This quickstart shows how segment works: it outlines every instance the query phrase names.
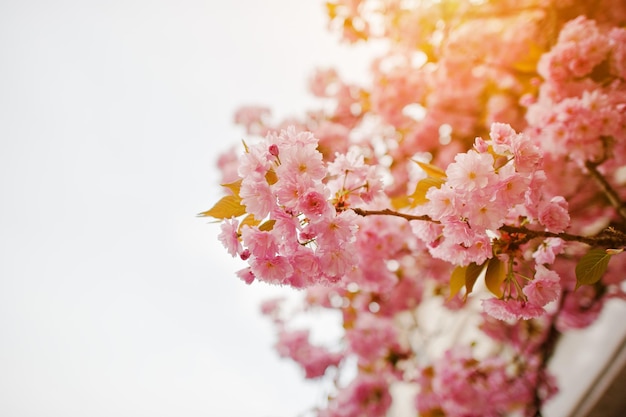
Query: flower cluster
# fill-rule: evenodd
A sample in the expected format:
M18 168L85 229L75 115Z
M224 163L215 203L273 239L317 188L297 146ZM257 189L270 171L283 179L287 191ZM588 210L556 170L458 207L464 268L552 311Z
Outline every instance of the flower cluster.
M275 300L262 306L277 328L277 352L302 366L305 378L319 378L332 373L336 390L316 412L319 417L383 416L391 409L393 386L411 385L414 408L422 415L461 416L541 415L540 406L557 391L547 367L561 332L593 324L608 299L626 299L623 289L626 241L626 5L622 0L587 2L544 0L470 2L448 1L427 2L363 0L334 0L326 3L331 26L350 42L384 38L389 49L373 61L371 84L360 86L344 81L334 69L317 70L308 87L324 106L274 124L266 107L245 107L236 114L236 121L260 141L244 145L245 153L228 152L218 160L228 194L204 215L222 220L220 239L229 254L249 264L236 274L248 284L256 280L304 289L302 314L329 309L341 318L337 345L328 348L311 344L308 330L288 330L290 317Z
M229 187L237 192L235 197L248 217L241 221L234 217L224 220L218 237L232 256L239 256L251 265L237 273L248 284L256 279L275 284L286 284L299 288L322 282L337 282L355 267L357 260L354 243L357 229L357 215L346 208L351 205L370 202L382 191L381 182L373 168L364 164L363 159L354 153L338 155L332 163L326 164L317 148L318 140L309 132L298 132L293 128L278 133L269 133L261 143L246 147L246 151L240 158L238 168L239 182ZM222 217L226 217L231 213L227 211Z
M610 154L617 159L614 163L620 166L626 162L623 156L626 120L625 103L626 95L624 53L626 49L626 28L602 30L596 22L582 15L565 24L559 35L556 45L538 61L537 71L547 82L542 84L537 100L530 105L526 116L530 126L530 130L546 152L561 157L566 156L582 166L588 161L605 161Z
M343 358L343 354L335 352L331 352L323 347L311 344L309 340L309 330L290 331L284 330L279 333L278 341L275 346L277 351L280 356L289 358L300 364L305 371L305 377L311 379L320 377L324 375L328 368L332 366L337 367Z
M467 152L458 154L445 171L445 182L438 187L430 187L426 194L427 202L420 211L440 224L430 227L429 233L423 235L433 256L458 265L473 263L481 264L493 256L492 239L506 221L517 223L521 217L526 224L536 222L550 232L563 232L568 225L569 217L566 201L560 196L549 197L538 192L545 178L541 165L542 157L539 148L533 144L526 135L517 133L508 125L496 123L492 125L490 140L477 139L473 149Z
M523 369L511 369L508 362L501 356L492 356L480 359L475 358L470 349L464 347L446 351L444 355L431 365L422 369L418 379L421 389L416 398L416 407L421 415L433 415L479 417L485 416L498 417L519 409L532 402L534 393L532 387L541 384L546 397L553 395L555 391L551 379L539 373L530 366Z

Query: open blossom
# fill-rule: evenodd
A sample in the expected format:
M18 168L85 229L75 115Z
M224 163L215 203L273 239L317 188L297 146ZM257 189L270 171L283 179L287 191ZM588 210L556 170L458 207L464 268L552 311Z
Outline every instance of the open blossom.
M276 203L276 198L265 178L257 174L248 176L242 183L240 191L240 196L242 200L242 204L246 207L247 212L254 215L258 219L264 219L272 210Z
M473 357L471 349L461 346L447 350L441 358L435 361L433 365L423 369L419 377L421 389L416 398L416 406L421 415L437 415L475 417L497 417L514 410L532 399L533 392L529 380L534 376L530 372L514 375L507 370L508 362L498 355L479 360Z
M236 272L236 275L247 284L251 284L255 279L256 278L250 267L248 267L243 269Z
M492 298L481 301L485 313L497 319L506 321L509 320L516 320L521 319L526 320L542 316L545 312L542 306L529 302L513 299L503 300Z
M321 180L326 174L326 168L323 163L321 153L316 150L315 144L308 144L297 146L279 146L280 152L280 164L275 169L279 179L288 178L305 180Z
M266 231L262 231L245 225L242 230L242 237L244 245L248 248L253 255L258 258L266 258L273 257L279 250L279 241L275 235Z
M455 158L455 162L449 165L446 171L448 178L448 184L455 189L463 189L469 191L485 187L490 181L494 181L495 174L493 168L493 155L486 153L479 153L473 150L463 154L458 154Z
M384 417L391 405L392 399L386 379L384 374L369 374L359 373L356 377L348 386L341 390L336 398L331 399L327 408L322 410L318 413L318 417Z
M542 265L538 265L536 271L534 279L527 284L523 289L523 292L531 303L540 306L544 306L548 303L557 299L561 291L560 279L557 273L548 269Z
M255 277L274 284L283 284L286 278L287 278L293 273L293 268L286 257L282 256L271 256L273 257L261 258L251 258L250 264L251 266L251 270Z
M300 199L300 203L298 207L303 214L313 221L320 217L326 216L334 212L332 205L330 204L325 196L316 190L310 190Z
M559 196L560 197L555 197L541 207L539 213L539 220L546 228L550 232L558 233L564 231L570 223L570 217L567 209L568 205L564 198Z
M218 236L218 240L222 243L227 250L230 255L234 257L241 253L243 249L240 241L238 235L238 228L239 222L236 218L232 218L232 219L224 221L221 225L221 232Z
M342 353L332 352L323 347L311 344L308 330L301 330L293 331L281 330L279 334L278 340L275 347L279 355L283 357L289 357L302 366L305 371L305 377L309 379L318 378L324 375L327 369L332 366L338 366L343 357Z
M391 318L379 317L372 314L362 313L358 317L353 328L349 330L346 334L350 349L353 352L364 362L371 362L377 359L383 358L393 350L399 350L398 337Z
M564 243L562 239L556 238L547 238L537 249L532 255L538 265L545 264L551 264L555 262L556 256L561 253L564 249Z

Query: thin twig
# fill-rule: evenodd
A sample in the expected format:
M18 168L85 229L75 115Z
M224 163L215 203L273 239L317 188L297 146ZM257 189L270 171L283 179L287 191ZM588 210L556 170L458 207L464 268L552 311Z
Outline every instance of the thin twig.
M617 212L623 220L626 220L626 207L615 190L613 188L602 174L597 170L598 163L587 161L585 165L591 175L596 181L608 199L611 205L615 208Z
M358 208L351 208L355 213L361 216L380 215L387 215L399 217L403 218L409 221L415 220L426 221L439 224L440 222L432 219L426 215L420 215L420 216L394 211L390 209L376 210L365 210Z

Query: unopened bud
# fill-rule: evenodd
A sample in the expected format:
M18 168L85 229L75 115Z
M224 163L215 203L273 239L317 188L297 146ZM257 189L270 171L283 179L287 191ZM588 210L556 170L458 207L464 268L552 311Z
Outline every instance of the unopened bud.
M279 149L277 145L275 144L271 144L269 147L269 153L274 156L277 157L278 157L279 153Z

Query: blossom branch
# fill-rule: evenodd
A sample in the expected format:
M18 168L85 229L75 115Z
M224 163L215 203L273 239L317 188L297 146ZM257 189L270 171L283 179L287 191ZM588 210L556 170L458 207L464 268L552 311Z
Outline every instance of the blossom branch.
M543 342L539 345L537 350L540 355L540 363L539 370L544 371L547 369L548 363L555 351L556 345L562 335L557 326L557 320L562 310L563 310L568 291L562 291L559 300L557 309L551 316L549 327L543 340ZM527 413L527 415L533 415L533 417L543 417L541 410L544 400L541 395L541 381L537 381L534 391L532 404L528 405L534 409L526 410L534 413Z
M619 197L617 193L602 174L598 171L597 166L600 164L589 161L586 161L585 165L591 175L601 188L604 193L608 199L611 205L615 208L617 212L623 220L626 220L626 207Z
M517 226L503 225L500 230L508 233L523 234L530 238L545 238L552 237L559 238L566 241L572 241L584 243L594 247L601 247L617 249L626 247L626 234L610 227L606 229L594 236L584 236L571 234L563 232L559 233L555 233L547 231L539 231Z
M609 227L598 234L594 236L583 236L563 232L557 233L539 230L534 230L521 226L502 225L499 230L511 234L520 234L524 235L526 240L537 238L559 238L565 241L579 242L587 244L594 247L602 247L615 249L626 248L626 234L613 228ZM441 223L432 219L426 215L413 215L396 211L390 209L376 210L365 210L358 208L351 208L355 213L361 216L380 215L386 215L400 217L410 221L416 220L423 221L428 221L434 223Z
M439 223L441 222L432 219L426 215L412 215L405 213L398 212L390 209L376 210L365 210L358 208L351 208L356 214L364 217L374 215L387 215L399 217L403 218L409 221L415 220L426 221L434 223Z

